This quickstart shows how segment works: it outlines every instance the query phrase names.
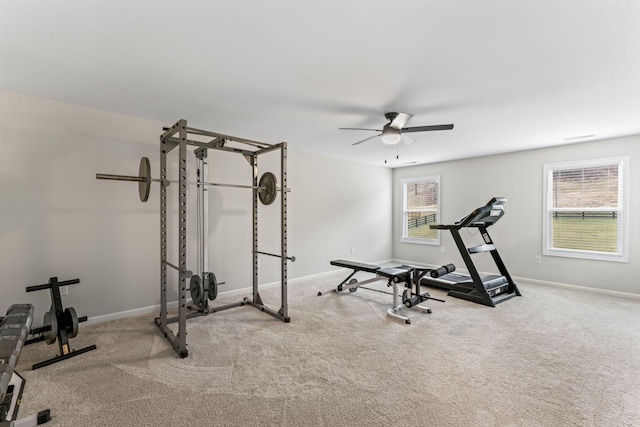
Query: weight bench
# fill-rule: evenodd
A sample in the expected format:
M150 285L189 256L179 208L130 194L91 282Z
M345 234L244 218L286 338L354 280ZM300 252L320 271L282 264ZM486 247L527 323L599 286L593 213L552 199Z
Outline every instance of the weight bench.
M32 304L14 304L8 309L5 317L0 319L0 427L15 427L32 426L42 424L50 420L50 410L42 411L36 415L16 420L24 384L24 380L15 370L21 351L30 332L34 309Z
M376 265L344 260L334 260L329 263L335 266L351 269L351 273L336 287L329 290L331 292L341 292L347 289L351 292L355 292L360 286L364 289L385 293L390 293L362 286L379 281L387 281L387 287L393 287L393 300L392 307L387 310L387 316L407 324L411 323L411 319L398 313L408 308L414 308L426 313L431 313L432 309L418 304L430 299L434 299L443 302L445 301L430 297L428 292L420 293L420 279L428 272L435 271L430 269L404 265L396 267L389 267L383 268ZM359 272L374 273L375 277L360 282L352 276ZM398 302L398 285L404 285L406 289L402 292L402 302ZM320 290L317 296L323 295ZM415 292L413 288L415 284Z

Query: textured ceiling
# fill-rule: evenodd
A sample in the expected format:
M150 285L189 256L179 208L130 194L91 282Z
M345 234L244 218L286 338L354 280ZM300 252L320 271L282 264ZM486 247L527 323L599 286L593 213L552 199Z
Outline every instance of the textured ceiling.
M404 0L389 1L369 0L233 0L44 1L0 1L0 88L172 124L180 118L187 118L190 126L266 142L288 141L290 148L383 166L394 167L501 153L640 133L640 1L636 0ZM415 115L406 126L454 123L454 130L411 134L417 143L388 148L376 139L355 146L351 144L373 134L365 131L338 131L339 127L382 128L385 111L407 112Z

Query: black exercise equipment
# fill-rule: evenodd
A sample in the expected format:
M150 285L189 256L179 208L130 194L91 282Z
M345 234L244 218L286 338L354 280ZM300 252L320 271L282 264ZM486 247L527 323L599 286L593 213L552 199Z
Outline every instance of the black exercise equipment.
M190 278L190 293L192 300L196 307L189 307L194 310L205 311L209 309L207 302L207 299L211 301L215 300L217 297L219 284L224 286L225 282L218 282L214 273L212 272L206 272L203 274L204 280L201 279L199 275L195 274Z
M26 287L26 292L30 292L49 289L52 303L50 309L44 314L43 325L30 331L31 335L38 335L26 341L27 345L37 342L44 341L49 345L57 341L59 345L60 354L54 358L37 363L32 366L34 370L78 355L96 349L96 345L92 345L78 350L71 350L69 344L69 339L77 336L78 332L78 323L86 321L87 317L85 316L78 318L74 307L63 308L59 287L66 286L80 283L80 279L75 279L59 282L57 277L52 277L47 284L31 286Z
M331 289L332 293L347 290L352 293L359 288L393 295L393 306L387 310L387 315L393 319L409 324L412 322L409 318L398 313L406 308L415 308L427 313L432 313L431 309L419 304L430 299L442 302L444 301L430 296L429 292L421 292L420 279L428 273L435 272L434 269L405 265L383 268L376 265L344 260L332 260L331 265L350 269L353 271L336 287ZM386 279L388 288L393 286L393 292L387 292L362 286ZM360 282L352 276L359 272L375 274L375 277ZM401 297L401 303L398 303L398 287L402 283L405 287ZM324 294L320 291L317 296Z
M510 276L487 230L488 227L496 223L504 214L503 204L507 201L502 197L494 197L485 205L478 208L452 225L431 225L430 228L450 231L467 268L469 275L458 274L451 271L437 278L424 276L421 281L423 285L441 288L449 290L448 295L493 307L497 304L517 296L521 296L519 289ZM484 252L490 252L500 274L494 274L481 277L470 255ZM485 243L478 246L467 247L460 234L460 228L476 228L480 233Z
M33 304L14 304L8 309L5 317L0 318L0 427L29 426L42 424L50 420L50 410L44 410L35 415L19 419L17 417L25 381L15 370L21 351L28 337L33 318Z

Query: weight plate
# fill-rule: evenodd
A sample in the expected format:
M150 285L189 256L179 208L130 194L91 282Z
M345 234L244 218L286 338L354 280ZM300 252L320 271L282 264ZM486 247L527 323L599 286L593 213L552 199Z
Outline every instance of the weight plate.
M351 293L356 292L358 288L357 285L356 287L352 287L348 288ZM347 284L351 285L357 283L357 279L353 278L349 281L349 283Z
M190 292L193 303L197 305L202 305L204 301L201 279L198 275L193 275L190 280Z
M58 332L58 325L56 315L50 311L46 311L44 315L43 324L44 327L49 327L49 329L43 332L43 336L47 345L53 344L56 340Z
M75 308L69 307L64 310L64 320L65 324L64 326L67 332L69 338L75 338L78 333L78 317Z
M261 177L259 181L258 190L258 194L260 202L264 205L268 205L272 204L275 200L277 195L277 178L273 173L269 172L265 172Z
M151 184L151 176L150 163L148 157L142 157L140 161L139 172L139 177L146 179L138 183L139 187L139 195L141 202L146 202L149 196Z
M211 273L207 273L208 283L208 296L209 300L214 301L217 297L217 293L218 283L216 277L214 273L210 272Z

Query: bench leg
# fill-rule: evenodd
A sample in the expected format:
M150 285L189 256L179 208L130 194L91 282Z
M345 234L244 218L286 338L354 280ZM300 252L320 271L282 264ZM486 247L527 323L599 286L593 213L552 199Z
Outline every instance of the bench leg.
M410 309L405 306L403 302L398 303L399 298L398 295L398 284L392 281L393 289L393 307L387 310L387 316L393 319L401 322L407 324L411 324L411 319L407 317L400 314L399 313L406 309ZM431 313L432 311L429 307L418 305L410 308L417 309L425 313Z
M397 314L406 308L402 302L398 305L398 284L392 281L393 291L393 307L387 310L387 316L393 319L401 322L406 324L410 324L411 320L407 317L399 314Z
M404 305L399 305L401 306L394 307L387 310L387 316L393 319L401 322L406 324L410 324L411 320L407 317L399 314L397 313L399 312L406 308Z
M350 275L337 286L326 291L319 291L316 295L320 296L324 294L335 292L337 293L345 290L349 290L353 293L357 288L357 287L376 282L385 279L378 276L377 277L362 281L356 281L353 279L354 282L352 284L351 282L347 283L358 271L353 271Z

